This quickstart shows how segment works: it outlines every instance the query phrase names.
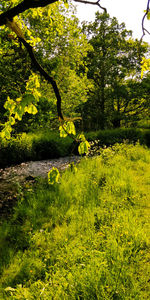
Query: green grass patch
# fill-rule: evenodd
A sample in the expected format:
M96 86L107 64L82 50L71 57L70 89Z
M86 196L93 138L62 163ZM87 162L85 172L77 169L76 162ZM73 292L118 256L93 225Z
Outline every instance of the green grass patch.
M49 186L47 182L41 179L35 186L27 186L25 193L20 193L20 197L9 222L5 221L0 228L0 272L1 276L0 283L0 299L110 299L150 299L150 254L149 250L150 242L149 234L150 230L149 216L150 208L150 150L139 145L116 144L115 146L102 150L100 156L90 158L84 157L75 170L70 168L62 174L59 183Z

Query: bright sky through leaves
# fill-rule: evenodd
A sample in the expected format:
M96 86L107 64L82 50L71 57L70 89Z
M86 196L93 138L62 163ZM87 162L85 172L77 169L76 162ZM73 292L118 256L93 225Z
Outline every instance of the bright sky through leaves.
M101 5L107 8L107 12L109 13L111 17L116 16L119 22L119 23L123 22L126 24L126 28L133 31L133 37L136 38L140 39L142 35L142 25L141 27L142 18L144 14L144 10L146 10L147 4L147 0L101 0ZM77 10L77 15L80 20L83 21L83 20L88 21L94 21L94 16L96 11L101 9L95 6L82 4L81 3L77 5L78 9ZM146 27L149 32L150 30L150 21L145 20L145 27ZM150 35L147 34L144 38L143 40L150 43Z

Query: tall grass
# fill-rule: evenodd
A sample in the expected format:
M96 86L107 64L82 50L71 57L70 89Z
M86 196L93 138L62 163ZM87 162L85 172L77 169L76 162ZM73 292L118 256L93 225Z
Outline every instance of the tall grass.
M150 257L149 250L150 242L149 233L150 225L149 221L150 201L150 151L139 145L118 144L112 147L104 149L99 156L91 158L83 158L77 169L68 169L61 176L60 183L50 186L43 179L34 186L26 186L26 193L21 193L10 222L4 222L0 229L0 250L1 260L0 299L105 299L150 299L149 281L150 277Z

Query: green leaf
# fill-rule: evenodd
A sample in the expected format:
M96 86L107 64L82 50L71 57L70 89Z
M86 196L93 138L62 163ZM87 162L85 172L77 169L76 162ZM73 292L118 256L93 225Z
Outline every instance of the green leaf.
M146 71L150 70L150 59L143 57L141 62L142 66L141 71L141 79L143 76L145 71Z
M60 137L66 138L64 137L67 137L68 134L67 134L62 125L60 127L59 125Z
M66 128L66 132L67 130L68 134L71 134L76 135L76 132L75 127L73 122L67 122Z
M86 141L86 139L83 133L82 133L78 135L78 140L79 138L82 142Z
M30 93L28 94L32 93L35 99L38 101L40 96L41 96L41 94L38 89L40 88L40 84L38 75L34 73L32 73L29 78L27 84L26 82L26 87L27 93Z
M24 107L21 106L23 105L19 105L17 106L16 106L14 111L15 115L15 119L18 119L19 121L22 120L22 116L24 113Z
M7 138L5 139L10 139L11 135L12 128L9 122L9 120L5 125L4 129L0 132L0 137L3 139Z
M64 4L67 9L69 8L69 5L67 0L64 0Z
M7 98L7 100L4 105L4 108L10 111L10 112L14 112L13 111L15 108L16 104L14 100L10 99L9 95Z
M48 182L51 186L52 185L56 183L58 183L59 177L60 179L60 174L57 168L53 167L51 171L48 172Z
M35 96L34 98L33 94L29 93L25 93L27 94L24 94L22 98L22 102L25 106L28 105L35 100Z
M11 287L9 287L5 288L6 293L8 291L14 292L15 291L17 291L15 289Z
M25 112L29 112L27 113L31 114L35 115L38 111L35 105L31 104L29 106L25 107Z
M10 124L13 125L15 124L15 118L11 117L9 119Z
M81 142L78 147L78 151L80 155L86 154L87 153L90 146L90 145L86 139L85 141Z
M64 124L59 127L60 133L60 137L65 137L69 134L76 135L76 131L75 128L74 123L69 121L70 122L65 122Z
M39 78L37 74L33 73L30 75L30 76L26 85L26 90L32 91L32 89L37 88L41 87L40 86Z

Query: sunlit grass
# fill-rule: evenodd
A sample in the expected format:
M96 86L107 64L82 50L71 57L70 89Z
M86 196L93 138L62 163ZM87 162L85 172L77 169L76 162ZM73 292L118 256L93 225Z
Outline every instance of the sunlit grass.
M76 171L67 170L61 177L60 182L53 186L48 186L48 183L42 180L31 191L27 191L23 197L20 196L20 200L9 223L5 222L1 228L0 246L1 260L1 280L0 299L123 299L150 299L149 283L150 275L150 255L149 251L150 241L149 235L150 231L149 213L150 209L150 151L139 145L125 145L116 145L111 148L107 148L101 151L101 155L93 158L83 158Z

